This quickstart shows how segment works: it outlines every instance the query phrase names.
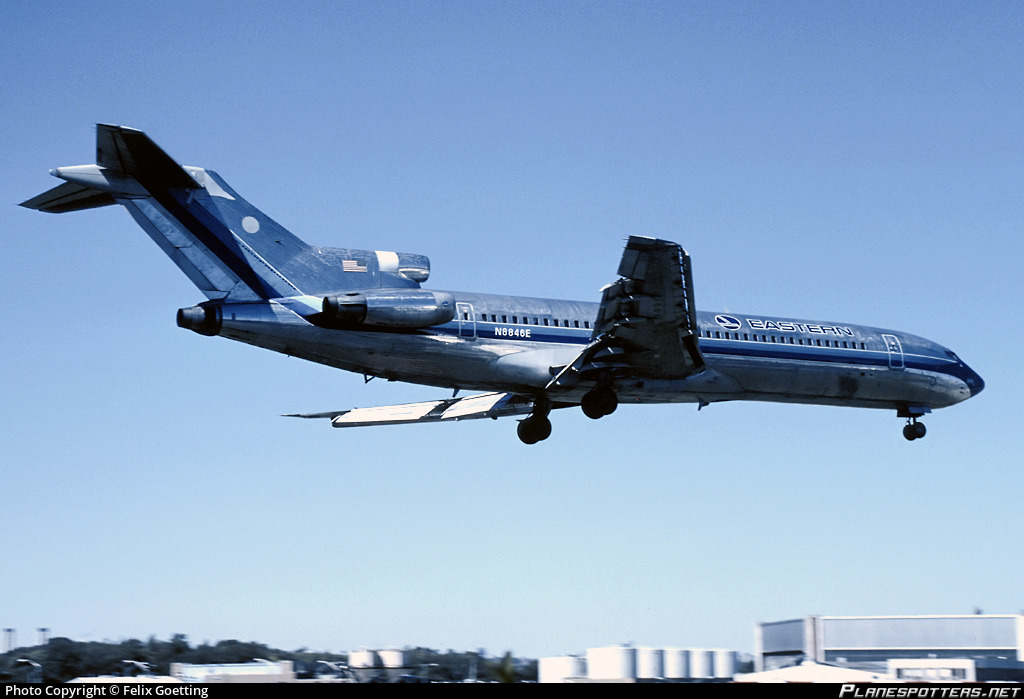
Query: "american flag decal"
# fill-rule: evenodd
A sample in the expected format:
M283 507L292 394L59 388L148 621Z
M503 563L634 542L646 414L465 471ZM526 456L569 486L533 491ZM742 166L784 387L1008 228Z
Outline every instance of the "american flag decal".
M358 261L352 260L342 260L343 272L366 272L368 268L364 265L361 265Z

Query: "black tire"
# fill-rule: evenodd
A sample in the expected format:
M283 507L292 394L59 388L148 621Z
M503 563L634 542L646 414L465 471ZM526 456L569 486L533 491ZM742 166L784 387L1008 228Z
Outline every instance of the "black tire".
M593 396L593 392L589 392L584 395L581 401L581 409L586 416L592 419L598 419L604 416L605 414L598 400Z
M604 414L609 415L615 412L619 404L617 396L612 390L606 388L602 398L603 402Z
M585 414L592 419L598 419L614 412L618 405L618 400L614 391L606 386L597 386L582 397L581 404L581 408Z
M525 419L520 421L517 427L517 434L519 438L526 445L535 444L538 440L531 427L529 419Z
M551 421L544 417L532 417L532 416L519 422L517 429L517 435L524 444L533 444L546 439L550 436L552 429Z
M543 441L550 437L552 430L552 425L549 419L545 417L541 418L535 418L537 423L536 428L539 435L539 441Z

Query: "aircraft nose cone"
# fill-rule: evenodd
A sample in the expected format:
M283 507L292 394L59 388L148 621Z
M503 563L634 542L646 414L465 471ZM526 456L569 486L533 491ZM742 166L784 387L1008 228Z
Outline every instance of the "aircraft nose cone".
M974 376L966 382L971 391L971 397L975 396L985 390L985 380L983 379L973 372L970 373Z
M984 380L974 371L965 365L964 367L966 372L965 382L970 390L972 397L981 392L985 386Z

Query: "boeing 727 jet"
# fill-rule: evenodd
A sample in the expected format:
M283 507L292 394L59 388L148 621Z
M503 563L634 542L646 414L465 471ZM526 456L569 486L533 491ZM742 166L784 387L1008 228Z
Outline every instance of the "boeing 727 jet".
M926 435L922 415L966 400L982 390L985 382L952 351L929 340L906 333L840 322L800 320L765 314L697 312L689 255L675 242L636 236L628 238L615 280L605 287L598 303L425 289L431 263L420 254L309 246L242 198L215 171L179 165L141 131L119 126L98 125L96 164L58 168L50 172L65 182L21 205L57 214L119 203L203 293L207 300L177 312L177 325L203 335L224 337L372 377L454 389L453 397L420 403L297 415L329 419L335 428L519 416L518 437L529 445L550 437L553 409L577 406L594 420L613 413L620 403L698 403L745 400L887 409L906 419L903 435L910 441ZM457 398L460 389L481 392Z

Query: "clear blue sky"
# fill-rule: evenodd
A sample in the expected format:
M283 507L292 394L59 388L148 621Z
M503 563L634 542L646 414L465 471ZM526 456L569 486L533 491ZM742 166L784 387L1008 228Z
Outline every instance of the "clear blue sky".
M815 614L1014 613L1022 611L1020 394L1022 219L1024 8L1020 3L620 2L89 3L24 3L6 10L0 58L3 250L0 474L0 623L32 642L36 626L86 641L185 633L193 643L231 638L324 650L413 645L545 656L615 643L752 650L754 623ZM764 404L627 407L596 424L575 410L556 413L552 439L530 448L517 441L514 420L343 431L279 415L449 396L441 390L376 381L176 328L174 314L204 298L119 208L49 217L14 205L53 185L48 168L93 162L97 121L143 128L180 163L214 168L253 203L310 243L423 253L433 260L431 287L595 300L614 276L625 236L639 234L679 241L692 254L698 307L877 325L920 334L953 348L988 381L980 397L929 416L927 439L908 444L893 413Z

